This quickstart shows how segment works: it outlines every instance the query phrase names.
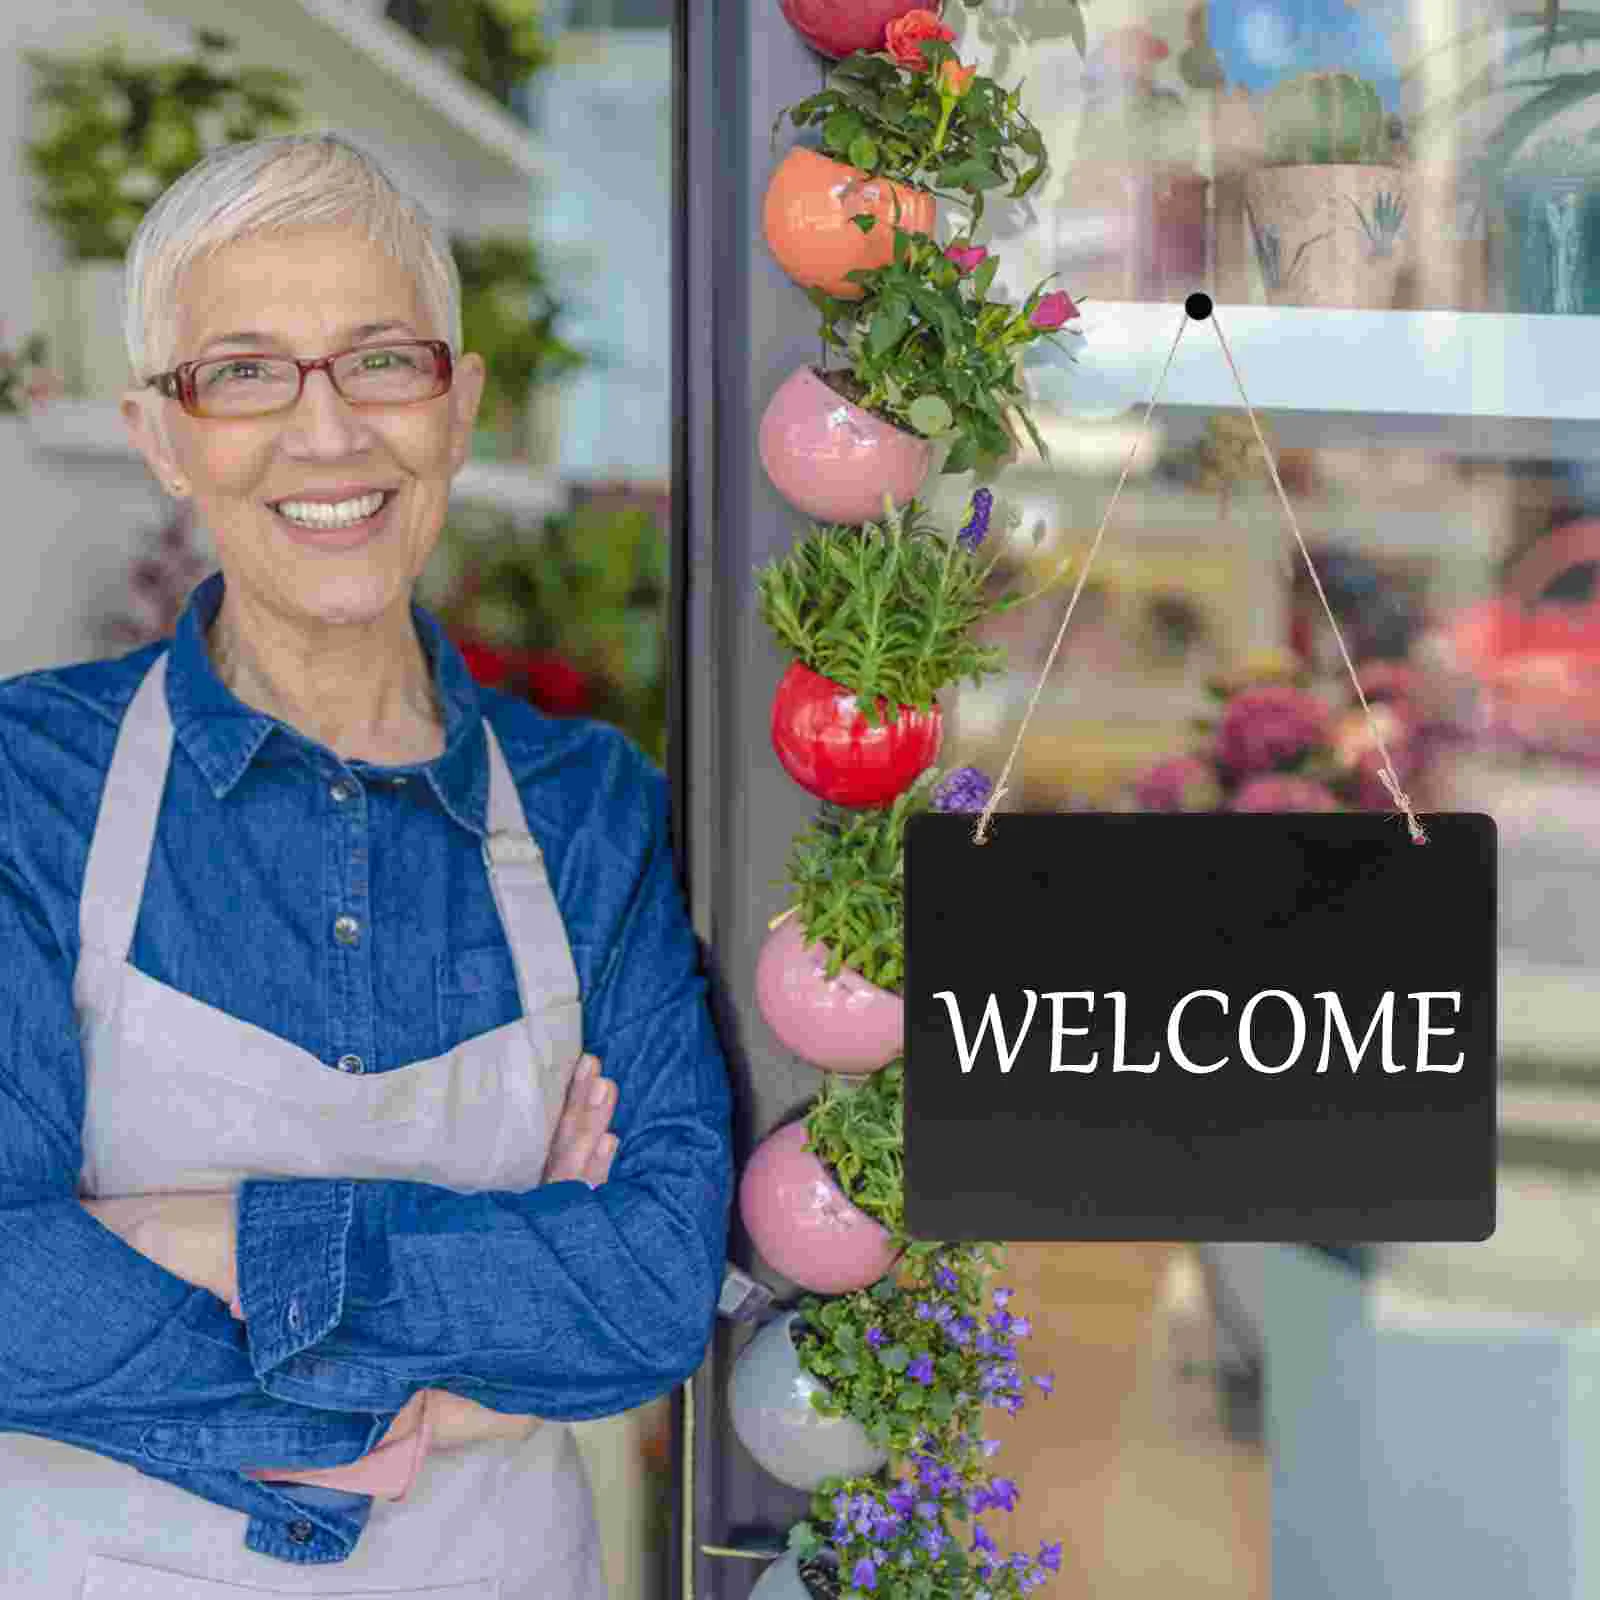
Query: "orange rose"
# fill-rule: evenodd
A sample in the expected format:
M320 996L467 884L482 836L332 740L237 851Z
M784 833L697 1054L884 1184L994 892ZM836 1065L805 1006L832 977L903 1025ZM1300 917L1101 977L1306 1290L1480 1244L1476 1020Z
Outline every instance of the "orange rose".
M976 65L964 67L954 60L948 60L941 64L938 79L938 86L941 93L956 99L964 98L976 73Z
M886 25L885 48L898 65L916 70L926 70L928 63L918 47L922 40L954 41L955 33L943 24L935 13L927 10L912 10Z

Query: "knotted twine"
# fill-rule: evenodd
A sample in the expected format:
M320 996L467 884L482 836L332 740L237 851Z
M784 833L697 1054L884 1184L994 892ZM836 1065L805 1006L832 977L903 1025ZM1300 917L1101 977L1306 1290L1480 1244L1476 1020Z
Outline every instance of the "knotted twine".
M976 845L986 844L991 815L1007 792L1006 781L1016 760L1028 723L1036 708L1120 494L1126 482L1150 416L1162 392L1178 346L1189 320L1211 320L1270 472L1284 510L1330 624L1383 763L1377 775L1404 816L1413 844L1425 844L1428 839L1416 816L1410 798L1401 790L1393 761L1367 698L1278 474L1276 463L1267 445L1208 295L1190 295L1156 389L1147 403L1143 425L1130 450L1120 478L1076 582L1062 622L1038 680L1004 766L978 818L973 837Z

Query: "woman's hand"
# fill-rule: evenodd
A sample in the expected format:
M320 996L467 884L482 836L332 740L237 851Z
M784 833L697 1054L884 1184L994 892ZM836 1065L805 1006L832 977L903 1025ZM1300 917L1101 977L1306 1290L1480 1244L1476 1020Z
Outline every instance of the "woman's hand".
M619 1141L607 1130L617 1101L615 1085L601 1076L599 1060L584 1054L570 1082L561 1117L552 1136L542 1182L581 1181L595 1188L606 1181Z
M228 1191L207 1193L145 1194L106 1200L82 1200L82 1207L132 1248L190 1284L210 1291L228 1304L237 1294L236 1257L236 1195Z

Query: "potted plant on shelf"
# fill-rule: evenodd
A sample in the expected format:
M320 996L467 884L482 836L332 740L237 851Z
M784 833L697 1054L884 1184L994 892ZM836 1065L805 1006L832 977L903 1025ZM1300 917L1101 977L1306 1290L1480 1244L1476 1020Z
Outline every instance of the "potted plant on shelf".
M930 11L912 10L887 24L883 50L852 53L831 72L827 88L780 113L772 131L773 148L786 115L795 127L819 129L822 151L796 147L780 162L769 184L763 208L765 238L776 260L795 282L842 300L861 297L855 272L888 265L893 256L892 224L931 236L937 221L937 199L963 199L970 213L969 232L982 218L984 192L1011 182L1010 198L1024 198L1045 172L1047 157L1040 133L1020 110L1018 95L961 64L950 42L955 35ZM868 215L884 225L876 230L855 223Z
M1264 164L1245 173L1245 214L1268 303L1285 306L1332 306L1383 309L1393 307L1410 245L1405 177L1395 158L1389 120L1374 85L1347 72L1310 72L1273 86L1261 106Z
M483 356L488 368L476 437L486 441L493 456L544 463L551 454L544 441L534 439L531 424L536 387L551 384L584 365L587 358L555 335L554 329L566 309L552 294L536 248L523 234L479 237L453 236L451 246L461 280L464 347Z
M762 417L758 438L762 463L773 485L791 505L822 523L855 524L874 516L886 493L899 505L915 496L931 468L935 441L948 447L939 473L996 472L1019 448L1010 418L1020 419L1043 459L1049 454L1022 405L1026 393L1018 372L1022 351L1035 339L1051 336L1079 313L1065 290L1045 291L1049 276L1035 287L1020 308L987 298L999 261L983 247L956 241L942 247L934 237L894 228L894 261L886 267L853 274L867 292L859 302L840 300L814 289L808 294L821 311L823 348L844 350L848 362L839 368L801 367L779 386Z
M227 143L247 141L298 127L297 78L274 67L227 68L221 58L234 47L226 36L208 29L196 29L197 54L172 61L132 62L120 40L87 57L25 52L25 59L38 77L34 98L45 114L42 136L25 144L27 167L42 185L38 211L62 236L71 263L57 280L54 321L70 393L103 401L122 393L129 381L122 322L121 290L124 255L140 222L159 194L206 155Z

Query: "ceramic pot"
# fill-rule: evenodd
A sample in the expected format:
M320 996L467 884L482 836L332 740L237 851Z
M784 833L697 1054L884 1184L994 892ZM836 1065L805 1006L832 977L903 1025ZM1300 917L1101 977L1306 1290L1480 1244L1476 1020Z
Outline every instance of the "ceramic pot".
M1207 195L1210 181L1190 167L1176 164L1134 166L1083 161L1076 166L1066 190L1070 202L1056 209L1056 263L1062 283L1078 299L1142 302L1181 299L1209 280L1209 230Z
M791 915L764 941L755 973L756 1000L762 1016L787 1049L822 1071L863 1076L879 1070L904 1052L904 1009L902 996L876 986L847 966L831 981L825 975L829 955L821 943L806 943L798 915Z
M1406 174L1395 166L1330 164L1260 167L1245 174L1246 227L1269 305L1392 310L1396 302L1402 272L1410 267L1415 223L1410 215Z
M860 51L883 51L887 25L910 11L922 8L942 16L944 0L779 0L782 12L788 22L814 50L835 60Z
M861 299L865 290L845 276L851 270L869 270L892 263L897 199L899 206L898 224L904 231L934 234L938 200L927 192L874 176L808 149L793 148L778 166L767 188L763 211L764 233L770 251L791 279L803 287L818 287L831 296L849 300ZM866 233L851 218L868 212L880 220Z
M933 459L933 442L878 418L845 399L822 381L817 368L801 367L776 390L761 420L758 443L762 465L774 487L790 505L822 524L858 525L882 516L886 492L899 507L917 496Z
M878 700L878 725L870 726L852 691L794 661L779 680L772 705L771 736L774 750L788 775L811 795L839 805L857 807L887 806L936 760L942 741L943 714L935 701L927 713L899 705L895 721L889 722L887 701Z
M740 1216L755 1247L768 1264L801 1289L824 1295L846 1294L875 1283L891 1266L896 1256L889 1231L848 1200L815 1154L805 1151L806 1129L803 1119L779 1128L758 1146L745 1165L739 1188Z
M798 1555L790 1552L772 1562L765 1570L750 1594L750 1600L820 1600L807 1586L800 1575ZM820 1558L836 1566L830 1554Z
M792 1488L809 1492L831 1477L847 1478L874 1474L886 1463L889 1453L874 1446L862 1426L851 1417L827 1417L813 1407L810 1399L824 1387L801 1367L790 1333L799 1316L791 1312L768 1323L751 1339L736 1363L730 1385L730 1413L733 1430L747 1451L770 1476Z

